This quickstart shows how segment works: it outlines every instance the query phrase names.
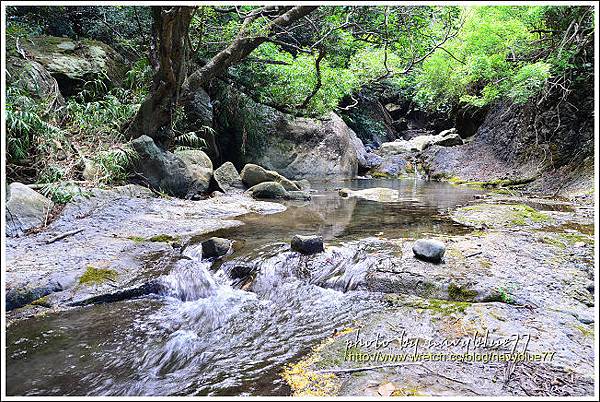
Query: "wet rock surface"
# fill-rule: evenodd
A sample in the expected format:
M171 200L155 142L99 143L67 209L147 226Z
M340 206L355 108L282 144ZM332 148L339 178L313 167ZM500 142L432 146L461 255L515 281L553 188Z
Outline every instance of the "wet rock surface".
M543 212L501 204L510 201L497 198L487 203L459 209L453 214L478 227L485 226L469 235L449 237L444 264L432 264L414 259L410 242L367 240L340 246L349 257L336 265L335 274L338 279L355 269L352 260L368 261L359 275L353 274L355 288L368 288L386 293L383 299L387 308L335 335L290 369L287 378L296 395L312 395L322 392L338 395L404 396L415 395L589 395L593 387L593 335L591 314L595 303L589 286L592 281L593 239L590 232L590 216L584 207L549 201ZM400 363L397 356L409 356L415 351L411 340L423 345L419 353L465 355L465 350L457 340L472 338L474 333L496 340L525 335L529 343L518 346L531 355L538 355L538 361L446 361L422 360L415 364ZM491 352L510 355L513 349L508 346L496 348L482 344L471 350L473 356L489 356ZM455 341L454 346L431 347L430 339ZM377 253L356 256L373 247ZM584 249L573 248L574 243L585 243ZM513 223L515 212L521 213Z
M201 243L202 245L202 257L207 258L220 257L226 255L230 251L232 244L231 240L215 237L213 237Z
M193 201L157 197L148 189L133 185L129 185L110 190L93 189L88 197L81 197L77 201L66 206L61 215L42 232L8 241L6 251L7 268L6 272L7 310L20 307L47 295L49 304L60 309L70 302L113 292L117 288L121 288L140 285L168 269L169 264L181 258L179 249L185 240L200 234L241 224L232 218L249 212L270 213L282 211L285 207L281 205L257 201L242 195L217 197L209 200ZM90 269L114 273L111 280L82 281L81 277ZM57 235L79 229L83 231L49 244L45 243Z
M314 236L308 236L296 235L292 238L291 245L292 250L294 250L304 254L315 254L324 251L323 242L322 236L312 235Z
M285 212L263 215L284 210L281 204L259 202L242 195L221 195L198 202L154 197L148 190L133 185L111 191L95 190L93 196L68 206L60 217L43 232L9 241L7 249L7 283L11 289L40 288L59 282L62 288L26 307L11 310L7 342L13 376L27 368L36 379L48 364L37 350L36 338L49 327L58 331L43 342L62 344L60 354L50 351L52 366L68 365L68 354L93 357L78 345L92 345L98 367L61 374L49 379L12 381L11 391L59 389L66 376L79 378L73 393L143 394L147 392L230 395L245 389L249 394L340 395L589 395L593 391L594 337L593 208L573 201L501 196L433 182L418 188L413 180L408 187L388 188L402 195L392 202L338 196L336 183L328 193L317 187L310 202L282 201ZM484 362L428 361L410 365L362 359L365 353L403 354L413 352L408 339L421 340L420 352L465 354L463 340L486 336L495 342L517 335L530 335L528 350L532 353L551 353L542 361L496 361ZM415 258L412 248L418 239L439 239L447 247L442 262L435 264ZM290 245L292 234L323 235L323 251L313 254L299 253ZM215 237L235 240L230 252L218 259L203 259L203 242ZM510 343L497 349L479 343L469 350L474 353L511 352ZM62 232L84 227L84 231L47 246L44 241ZM239 359L261 361L247 369L232 368ZM176 376L176 380L152 376L157 368ZM55 310L62 312L22 321L28 315ZM356 181L349 191L369 190L365 181ZM379 343L347 345L359 339L376 339L379 333ZM62 328L72 335L74 327L85 328L71 341ZM118 373L103 370L110 363L118 365ZM456 342L447 346L425 342L446 340ZM387 181L368 182L372 188ZM387 364L397 364L393 367L368 368ZM120 320L113 320L117 308Z

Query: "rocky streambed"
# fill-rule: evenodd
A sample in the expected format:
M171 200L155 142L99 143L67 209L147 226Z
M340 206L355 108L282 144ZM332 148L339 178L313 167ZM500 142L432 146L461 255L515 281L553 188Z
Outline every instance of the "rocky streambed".
M593 206L581 200L528 198L491 193L473 187L412 180L356 180L344 182L312 182L311 199L261 202L241 194L191 201L160 197L138 186L128 186L111 190L98 190L70 205L42 232L7 240L7 392L11 395L412 395L591 395L593 391L594 339L594 267ZM414 258L413 242L423 238L440 240L446 247L441 264ZM290 240L295 235L322 235L325 249L309 256L290 249ZM202 245L213 236L233 241L227 255L207 258ZM535 361L482 361L493 353L514 356L520 352L541 356ZM55 241L60 233L74 234ZM412 352L422 357L411 362Z

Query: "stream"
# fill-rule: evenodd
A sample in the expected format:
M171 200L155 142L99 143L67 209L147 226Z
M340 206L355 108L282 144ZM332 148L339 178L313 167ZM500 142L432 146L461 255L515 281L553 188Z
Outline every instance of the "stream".
M183 251L185 258L176 262L168 274L158 278L163 285L161 293L130 300L89 306L23 320L12 324L7 334L7 394L16 395L290 395L290 389L279 376L283 368L306 354L321 341L366 315L382 309L381 294L363 291L343 291L318 285L287 272L284 258L279 266L263 267L257 274L251 291L241 289L227 274L227 267L240 258L260 262L271 252L275 252L295 234L321 234L329 245L375 236L389 239L426 237L431 235L468 233L469 229L448 219L448 210L466 204L482 191L433 182L414 180L365 180L340 182L312 182L313 192L311 202L286 201L287 210L273 215L248 214L240 218L245 224L194 238ZM399 201L383 203L354 198L342 198L336 192L341 186L356 189L387 187L400 190ZM200 260L198 243L211 235L235 240L233 253L218 261Z

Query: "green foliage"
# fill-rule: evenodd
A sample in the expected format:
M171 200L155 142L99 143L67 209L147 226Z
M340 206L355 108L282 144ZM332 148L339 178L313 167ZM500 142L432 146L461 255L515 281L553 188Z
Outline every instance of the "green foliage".
M88 196L89 194L83 189L77 185L69 181L61 181L59 182L54 182L45 184L40 191L42 194L52 200L54 203L62 205L67 203L77 196Z
M61 147L61 143L64 139L64 132L57 125L57 116L48 108L48 100L40 100L30 96L28 92L15 86L9 86L6 92L7 159L9 163L19 163L27 158L42 153L50 153L55 152L57 147Z
M151 80L153 75L153 71L147 59L145 57L134 62L130 70L126 73L126 77L124 83L124 87L130 91L131 91L135 98L139 99L140 101L147 95Z
M64 107L56 108L51 99L40 98L37 94L32 94L18 85L8 86L6 94L7 148L7 160L12 180L31 181L42 183L54 183L77 180L84 167L82 160L89 159L93 162L94 176L99 183L121 183L127 179L127 173L131 164L137 157L131 148L123 145L122 127L136 112L145 94L149 75L144 61L134 64L124 88L115 88L107 92L104 77L100 76L83 84L83 90L75 96L68 98ZM72 186L63 187L54 185L45 189L49 195L60 203L70 200L77 191L72 191Z
M550 64L543 62L538 62L536 63L524 65L516 74L512 80L512 86L507 92L509 97L512 98L515 103L525 103L532 96L538 93L543 87L546 81L550 76Z
M462 11L465 22L458 36L439 49L424 62L404 84L413 87L415 99L420 105L431 109L450 108L461 103L482 107L503 98L522 104L540 92L550 77L573 67L574 47L560 48L552 35L559 35L567 29L566 22L570 23L578 14L572 10L578 7L524 6L486 6L482 7L466 7ZM542 39L537 32L544 32ZM557 24L556 19L563 21Z
M92 159L96 170L97 180L102 183L118 183L126 181L129 176L130 169L132 165L139 157L135 150L126 144L117 148L98 152Z
M178 150L203 149L207 147L207 144L205 140L199 136L199 133L192 131L185 131L185 112L183 107L179 106L175 108L175 113L172 124L172 129L174 133L174 141L175 149ZM199 129L204 133L210 132L216 134L213 128L209 126L203 126Z

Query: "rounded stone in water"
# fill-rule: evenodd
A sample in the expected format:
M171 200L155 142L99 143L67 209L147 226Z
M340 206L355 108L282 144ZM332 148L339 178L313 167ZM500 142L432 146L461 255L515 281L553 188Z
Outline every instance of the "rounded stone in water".
M440 241L431 239L418 239L413 245L412 249L415 256L426 261L435 262L441 262L442 258L445 253L446 248L444 244Z
M292 239L291 244L291 248L296 251L300 252L304 254L313 254L324 251L323 241L323 237L317 235L309 236L295 235Z

